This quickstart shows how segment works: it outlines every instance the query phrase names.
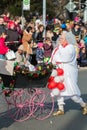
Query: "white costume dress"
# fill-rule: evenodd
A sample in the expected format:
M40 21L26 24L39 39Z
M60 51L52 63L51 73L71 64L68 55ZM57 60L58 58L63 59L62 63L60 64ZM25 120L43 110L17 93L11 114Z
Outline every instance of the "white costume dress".
M67 96L69 97L77 95L80 96L80 92L79 88L77 84L78 74L78 70L76 60L76 52L74 46L70 44L66 45L68 46L62 47L60 44L57 50L57 48L54 49L52 54L51 59L52 64L57 66L57 65L64 70L64 82L65 88L64 90L60 92L60 96L66 97Z
M58 67L62 68L64 72L63 77L64 78L63 83L65 87L57 96L56 94L57 98L57 101L59 109L59 110L64 111L64 100L70 98L75 102L80 104L82 106L80 107L85 107L86 105L86 104L80 96L81 94L79 88L77 84L78 74L77 62L76 57L76 52L75 48L72 44L68 44L68 43L72 43L67 41L67 43L65 46L63 43L63 47L60 43L58 47L53 50L50 61L52 62L52 64L56 66L57 67ZM58 77L58 75L57 71L53 70L54 78L54 80L57 75ZM68 37L68 40L72 38L70 37ZM63 38L64 37L60 37L60 38L60 40L62 40L61 38ZM56 77L56 83L58 79ZM51 96L53 96L52 94ZM51 75L52 77L52 74Z

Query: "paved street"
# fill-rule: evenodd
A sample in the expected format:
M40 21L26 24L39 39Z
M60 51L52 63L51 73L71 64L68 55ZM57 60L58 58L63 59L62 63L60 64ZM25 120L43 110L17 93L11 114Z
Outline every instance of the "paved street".
M7 113L7 105L4 100L3 95L0 95L0 130L87 130L87 115L85 116L82 115L80 106L77 104L76 104L70 100L68 100L66 101L65 110L65 115L56 117L51 116L47 119L43 121L40 121L33 118L31 118L28 120L21 123L15 122L11 119L9 117ZM87 69L79 69L79 79L78 83L81 91L82 92L82 96L85 102L86 101L87 103ZM56 102L55 103L55 111L56 109ZM56 99L54 100L56 101ZM44 84L44 81L43 82Z

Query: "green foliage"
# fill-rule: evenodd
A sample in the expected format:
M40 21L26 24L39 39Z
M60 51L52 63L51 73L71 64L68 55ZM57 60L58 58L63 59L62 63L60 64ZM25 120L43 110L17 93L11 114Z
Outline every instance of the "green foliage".
M9 5L7 9L9 12L10 10L10 12L14 17L14 15L18 15L21 16L21 12L22 12L21 8L17 6L16 5L14 9L13 6Z
M1 12L2 12L7 9L9 11L13 14L11 15L21 15L22 13L22 4L23 0L1 0L0 3L0 8ZM30 11L25 11L28 12L29 15L29 12L33 12L33 13L37 12L41 15L43 12L43 0L30 0ZM54 10L55 10L53 4L54 3L50 0L46 0L46 13L50 15L50 16L54 16L55 15ZM27 14L26 12L25 14Z

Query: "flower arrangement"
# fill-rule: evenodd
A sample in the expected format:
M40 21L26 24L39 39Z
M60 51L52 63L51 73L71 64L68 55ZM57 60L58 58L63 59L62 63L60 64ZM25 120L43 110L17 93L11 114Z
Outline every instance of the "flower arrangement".
M36 78L47 75L47 74L51 73L53 66L51 63L45 64L47 63L43 63L41 64L37 64L35 67L35 71L29 71L29 68L25 66L24 65L20 66L17 64L14 68L14 75L17 75L15 74L20 73L27 76L31 78Z

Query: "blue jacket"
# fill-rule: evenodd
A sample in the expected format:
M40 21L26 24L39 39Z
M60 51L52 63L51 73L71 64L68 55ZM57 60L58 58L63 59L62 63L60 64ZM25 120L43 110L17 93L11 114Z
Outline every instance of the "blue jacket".
M39 61L43 61L44 57L44 50L41 48L37 48L36 53L36 60Z

